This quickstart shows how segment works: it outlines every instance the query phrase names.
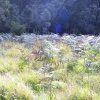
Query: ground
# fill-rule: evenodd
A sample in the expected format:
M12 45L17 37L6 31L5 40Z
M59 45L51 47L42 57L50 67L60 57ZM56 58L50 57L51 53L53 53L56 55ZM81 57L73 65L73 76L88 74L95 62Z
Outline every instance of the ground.
M57 37L51 38L50 36L40 37L42 36L37 36L35 42L30 46L27 44L9 40L7 40L0 42L0 100L100 100L100 48L94 45L90 45L89 41L90 37L85 36L89 39L87 40L81 41L81 39L77 38L78 43L73 40L68 40L68 36L67 36L59 38ZM66 40L64 39L67 38Z

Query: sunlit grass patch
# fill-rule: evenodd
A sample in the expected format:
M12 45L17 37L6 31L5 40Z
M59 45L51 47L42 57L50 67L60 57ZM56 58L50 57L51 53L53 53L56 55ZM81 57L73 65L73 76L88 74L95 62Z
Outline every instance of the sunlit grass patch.
M38 84L40 84L43 77L42 74L36 73L38 72L30 71L27 71L23 72L19 74L18 73L18 77L20 77L25 83L26 84L30 87L31 87L33 91L40 92L40 85Z
M3 73L11 71L16 71L17 70L18 60L19 59L14 58L16 59L14 59L10 57L1 57L0 60L0 73Z
M96 100L94 99L99 100L100 99L99 95L92 91L88 89L79 87L77 87L72 89L71 88L70 94L68 98L68 100L90 100L91 99Z
M0 77L0 100L9 100L13 99L24 100L22 99L27 100L32 100L33 98L33 94L32 90L21 81L18 79L17 80L14 76L7 74L9 75L1 76Z
M24 56L27 55L28 55L29 51L29 49L24 47L24 45L20 44L21 45L17 44L12 45L12 48L9 49L8 48L5 55L7 56L14 57L20 57L24 55Z

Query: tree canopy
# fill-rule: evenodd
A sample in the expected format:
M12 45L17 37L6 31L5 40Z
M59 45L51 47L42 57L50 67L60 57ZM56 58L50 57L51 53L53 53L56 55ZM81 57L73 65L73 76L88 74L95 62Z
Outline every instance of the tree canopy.
M31 32L37 31L40 33L46 33L49 31L54 32L53 29L54 28L53 26L57 24L62 25L61 27L63 27L64 31L62 31L62 32L78 34L100 34L100 0L0 0L0 32L12 32L19 35L24 32Z

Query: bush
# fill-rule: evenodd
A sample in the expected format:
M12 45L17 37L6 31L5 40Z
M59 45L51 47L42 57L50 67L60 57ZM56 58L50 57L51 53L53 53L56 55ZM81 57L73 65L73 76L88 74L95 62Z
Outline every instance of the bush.
M30 86L34 91L39 92L40 91L40 87L39 84L40 84L40 80L43 78L38 73L35 73L36 72L22 73L19 76L21 76L23 81ZM29 74L30 73L30 74Z
M74 67L76 66L77 62L77 60L73 61L69 61L67 64L67 70L66 68L67 72L74 71Z
M20 71L24 71L23 70L28 67L27 61L25 60L23 60L21 59L18 64L18 67Z
M77 64L74 69L76 73L86 72L85 71L85 66L84 59L79 59L77 63Z

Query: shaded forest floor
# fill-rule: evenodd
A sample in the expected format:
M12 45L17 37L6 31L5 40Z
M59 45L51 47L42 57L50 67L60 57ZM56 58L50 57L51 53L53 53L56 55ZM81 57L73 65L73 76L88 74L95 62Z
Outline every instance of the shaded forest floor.
M83 36L82 39L78 37L77 36L76 42L71 38L67 36L60 38L62 37L55 37L51 38L50 36L36 36L33 41L34 41L31 45L23 42L13 41L7 40L0 42L0 100L100 100L100 47L99 49L100 43L100 37L94 37L93 41L89 41L92 37L86 36L84 41Z

